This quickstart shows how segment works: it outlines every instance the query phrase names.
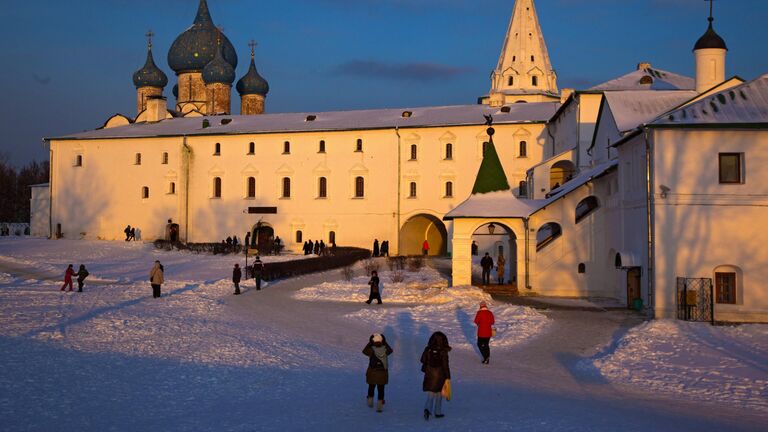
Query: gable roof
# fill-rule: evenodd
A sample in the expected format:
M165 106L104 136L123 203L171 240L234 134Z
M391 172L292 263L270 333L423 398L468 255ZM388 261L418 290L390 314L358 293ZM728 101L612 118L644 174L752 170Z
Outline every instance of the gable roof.
M639 69L617 78L600 84L589 89L592 91L614 91L637 90L695 90L695 80L692 78L666 71L648 67ZM642 84L641 81L644 77L648 77L652 80L650 84Z
M614 118L619 132L623 133L631 130L642 124L653 120L659 116L693 98L698 94L694 91L654 91L644 90L642 91L611 91L604 94L606 102Z

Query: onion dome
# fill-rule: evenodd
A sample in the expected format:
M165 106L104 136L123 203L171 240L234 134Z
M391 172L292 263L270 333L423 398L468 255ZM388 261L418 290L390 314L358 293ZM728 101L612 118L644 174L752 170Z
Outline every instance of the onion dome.
M252 55L248 72L237 82L236 89L241 96L245 95L254 94L264 96L266 96L269 91L269 84L258 72L255 65L253 53Z
M173 43L168 53L168 65L178 74L185 72L200 72L208 64L213 61L216 54L219 36L221 40L223 57L233 69L237 67L238 61L236 52L232 44L215 26L211 17L206 0L201 0L193 25L177 37Z
M231 64L225 60L222 54L221 45L216 52L215 56L212 61L205 66L202 73L203 80L206 84L221 83L231 85L236 78L235 71Z
M721 37L714 31L712 23L714 19L711 15L708 19L709 21L709 25L707 30L701 38L695 43L694 51L702 49L722 49L727 50L726 44L723 38Z
M168 82L168 79L165 73L156 66L153 59L151 45L150 45L148 49L146 62L144 66L133 74L133 83L137 88L144 87L158 87L162 88L166 86Z

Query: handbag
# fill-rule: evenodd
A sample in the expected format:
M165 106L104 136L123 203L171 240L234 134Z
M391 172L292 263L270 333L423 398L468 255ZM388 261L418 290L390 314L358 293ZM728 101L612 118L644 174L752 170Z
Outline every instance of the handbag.
M450 379L446 379L441 391L442 396L448 401L451 401L452 391L451 383Z
M491 337L495 337L497 334L497 329L494 327L492 327L491 332Z

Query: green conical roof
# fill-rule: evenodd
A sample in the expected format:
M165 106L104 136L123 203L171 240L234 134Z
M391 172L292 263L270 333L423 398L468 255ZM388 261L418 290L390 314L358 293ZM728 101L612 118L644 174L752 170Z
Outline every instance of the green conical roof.
M487 147L473 187L472 194L481 194L498 191L510 190L510 187L494 145L492 135Z

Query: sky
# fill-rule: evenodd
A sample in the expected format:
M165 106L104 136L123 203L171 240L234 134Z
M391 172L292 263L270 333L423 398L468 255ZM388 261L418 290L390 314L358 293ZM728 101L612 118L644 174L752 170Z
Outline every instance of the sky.
M212 16L239 52L238 79L247 71L249 55L248 41L255 38L257 68L270 84L267 112L310 112L370 108L471 104L490 89L489 74L496 65L514 2L506 0L208 0ZM131 75L143 65L146 55L145 33L150 28L156 35L153 43L156 63L170 78L165 94L173 104L171 89L176 79L167 64L166 54L174 39L192 24L199 0L27 0L23 2L0 0L0 50L5 56L0 69L0 128L0 151L16 166L49 157L42 139L97 128L116 112L135 117L136 97ZM632 71L640 61L651 62L654 67L690 76L694 75L693 43L707 30L708 0L536 0L536 7L560 88L584 89ZM728 43L727 75L753 79L768 71L768 58L765 47L768 42L768 0L716 0L715 5L715 29ZM239 98L233 90L233 111L239 112Z

